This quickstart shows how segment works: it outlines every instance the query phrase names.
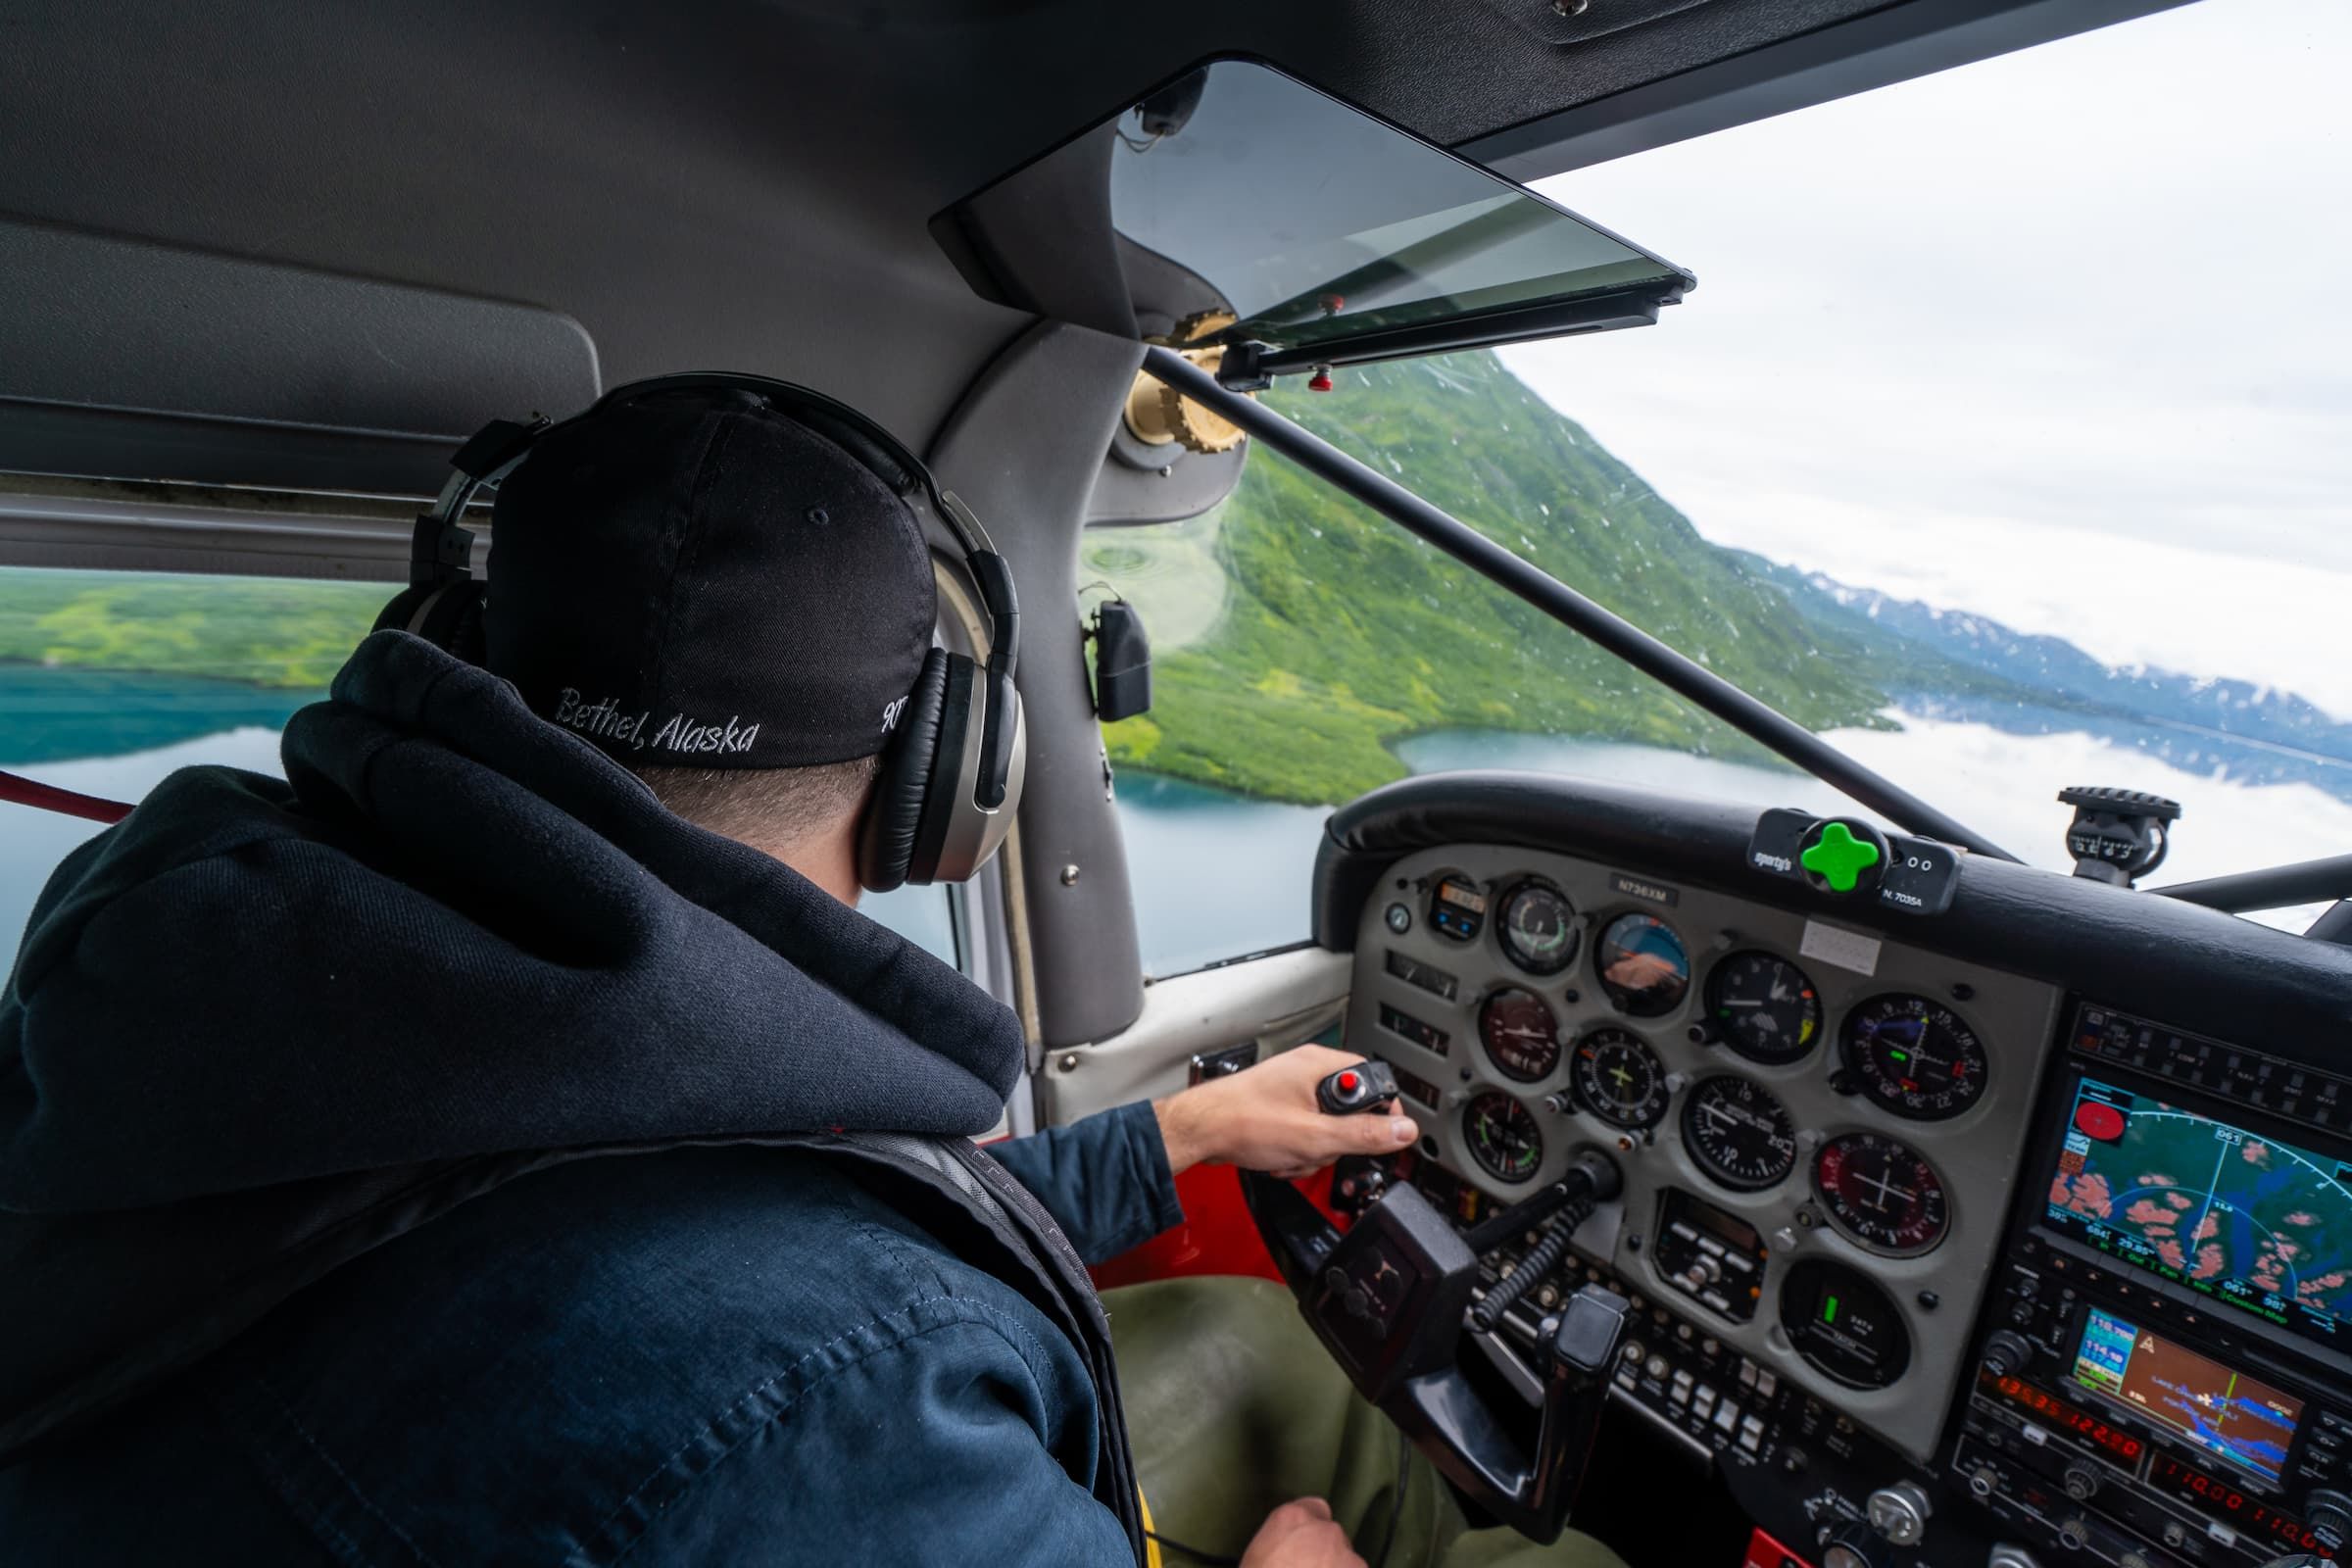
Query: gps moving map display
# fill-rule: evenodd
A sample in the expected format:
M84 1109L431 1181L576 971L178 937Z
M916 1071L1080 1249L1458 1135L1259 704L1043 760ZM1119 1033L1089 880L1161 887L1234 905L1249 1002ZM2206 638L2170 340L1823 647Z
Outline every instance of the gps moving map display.
M2125 1403L2216 1455L2243 1467L2274 1483L2279 1481L2303 1402L2095 1307L2088 1312L2073 1374L2081 1386Z
M2352 1299L2352 1170L2345 1163L2151 1098L2086 1078L2079 1085L2047 1199L2046 1223L2124 1260L2318 1340L2333 1341Z

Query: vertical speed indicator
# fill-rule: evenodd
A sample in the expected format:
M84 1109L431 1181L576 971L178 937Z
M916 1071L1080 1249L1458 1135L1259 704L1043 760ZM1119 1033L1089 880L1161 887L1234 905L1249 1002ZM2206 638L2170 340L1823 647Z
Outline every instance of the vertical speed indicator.
M1686 1100L1681 1123L1685 1148L1701 1169L1727 1188L1756 1192L1779 1184L1794 1169L1797 1157L1796 1129L1787 1109L1767 1089L1741 1077L1721 1075L1699 1080Z

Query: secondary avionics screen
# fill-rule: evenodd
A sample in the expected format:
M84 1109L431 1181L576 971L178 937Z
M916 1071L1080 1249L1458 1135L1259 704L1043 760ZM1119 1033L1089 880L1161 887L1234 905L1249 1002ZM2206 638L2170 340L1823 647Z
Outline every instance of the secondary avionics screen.
M2128 1090L2085 1077L2079 1085L2047 1200L2047 1223L2115 1256L2312 1338L2332 1341L2352 1302L2352 1165Z
M2129 1405L2219 1456L2276 1482L2279 1479L2302 1408L2302 1401L2094 1307L2088 1314L2073 1374L2078 1384Z

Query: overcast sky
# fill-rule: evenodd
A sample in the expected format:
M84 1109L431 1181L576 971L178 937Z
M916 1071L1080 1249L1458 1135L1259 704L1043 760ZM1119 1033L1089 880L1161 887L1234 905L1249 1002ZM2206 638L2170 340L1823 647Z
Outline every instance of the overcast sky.
M1562 176L1541 190L1695 271L1701 286L1653 327L1505 351L1510 366L1638 469L1710 537L1864 584L2068 636L2103 659L2283 685L2352 718L2352 136L2344 77L2352 66L2352 0L2204 0L2168 13Z

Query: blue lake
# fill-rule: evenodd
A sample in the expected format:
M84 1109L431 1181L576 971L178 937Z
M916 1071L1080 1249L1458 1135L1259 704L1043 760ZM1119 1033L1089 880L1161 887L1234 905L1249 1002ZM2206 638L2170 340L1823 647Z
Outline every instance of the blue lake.
M2168 794L2188 807L2163 878L2183 880L2273 862L2284 855L2352 851L2352 805L2311 783L2250 779L2225 759L2189 768L2126 735L2101 733L2050 714L2046 729L1900 714L1901 729L1836 731L1835 743L2032 862L2065 870L2062 837L2070 812L2053 799L2066 784L2112 783ZM1307 937L1309 876L1327 808L1248 800L1188 783L1129 772L1116 785L1142 950L1151 972L1166 975ZM0 765L83 793L135 801L175 766L212 761L275 773L278 725L312 694L262 692L218 682L0 666ZM1676 794L1850 811L1836 791L1794 771L1608 742L1466 730L1421 735L1398 746L1400 760L1415 772L1467 767L1508 768L1608 779ZM0 935L11 947L50 867L96 826L22 808L0 806ZM876 917L939 952L950 946L944 897L913 888L867 905ZM2271 917L2298 930L2319 911L2306 907Z

